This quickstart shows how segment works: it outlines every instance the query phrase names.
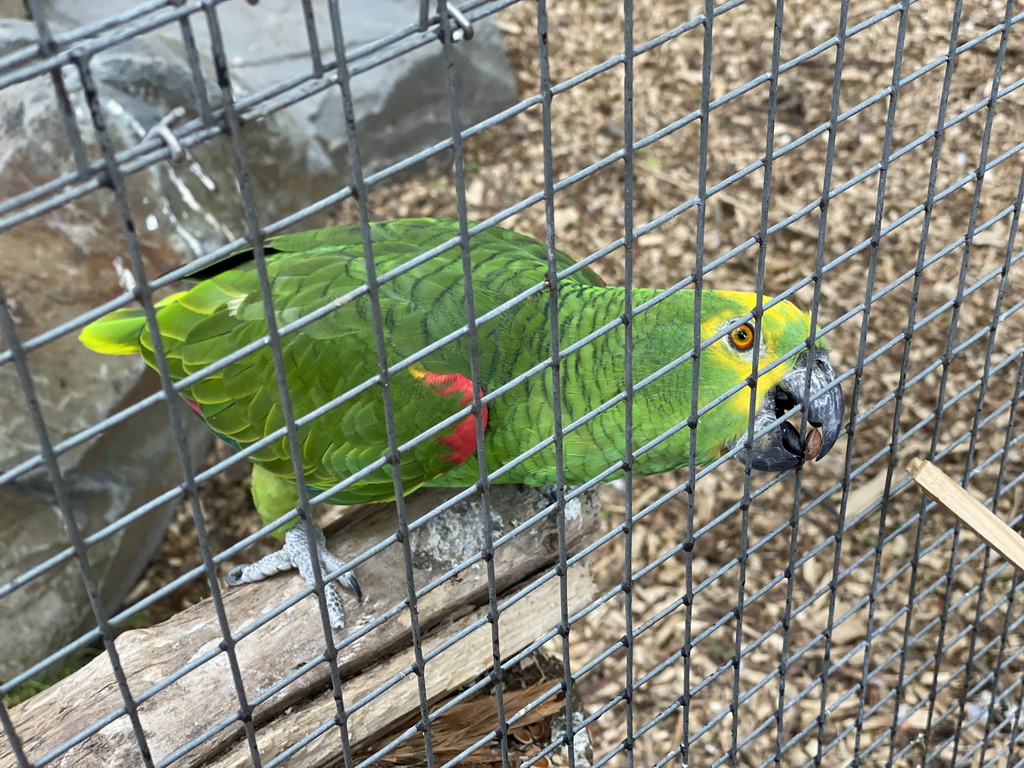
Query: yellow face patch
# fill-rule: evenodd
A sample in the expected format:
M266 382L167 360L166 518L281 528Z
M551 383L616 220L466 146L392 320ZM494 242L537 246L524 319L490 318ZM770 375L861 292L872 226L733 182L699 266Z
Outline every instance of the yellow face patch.
M776 366L769 371L763 371L789 349L783 345L783 335L791 335L794 327L805 331L804 338L810 333L809 316L787 300L766 309L760 323L760 347L758 357L758 368L762 371L757 378L757 393L755 408L761 407L765 393L778 384L792 366L784 364ZM742 383L753 373L753 343L741 349L728 333L701 352L701 380L705 380L705 370L716 384L711 390L720 394ZM710 339L743 315L752 311L756 304L757 294L742 292L717 292L718 296L726 300L731 305L728 310L713 314L703 314L701 326L702 340ZM749 392L741 388L721 406L745 415L749 407ZM699 402L702 408L715 397L705 398L702 390ZM773 298L765 296L762 305L771 302Z

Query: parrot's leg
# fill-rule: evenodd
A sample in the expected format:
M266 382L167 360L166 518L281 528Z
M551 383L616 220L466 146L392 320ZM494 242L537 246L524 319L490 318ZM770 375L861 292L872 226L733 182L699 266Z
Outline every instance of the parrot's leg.
M284 533L284 543L281 549L262 558L254 563L233 568L225 578L230 586L258 581L287 570L296 569L310 587L315 588L315 567L311 557L306 525L297 519ZM294 484L259 467L254 465L252 493L262 519L269 523L296 506L298 502ZM322 578L331 572L343 569L346 563L329 550L322 530L314 525L312 529L314 552L320 568ZM334 583L325 582L325 597L331 626L336 629L344 628L345 621L343 605ZM353 573L348 571L336 580L352 590L358 600L362 600L361 590Z
M309 545L305 526L300 523L287 530L282 549L267 555L254 563L235 567L226 577L227 583L232 586L258 581L287 570L296 569L311 589L315 587L314 566L309 554ZM327 547L325 536L319 527L314 527L313 532L316 555L319 562L322 577L345 566L345 562L332 553ZM346 623L342 601L333 583L327 582L325 586L325 597L331 626L336 629L342 629ZM353 574L348 572L337 579L353 591L358 601L362 599L361 590Z

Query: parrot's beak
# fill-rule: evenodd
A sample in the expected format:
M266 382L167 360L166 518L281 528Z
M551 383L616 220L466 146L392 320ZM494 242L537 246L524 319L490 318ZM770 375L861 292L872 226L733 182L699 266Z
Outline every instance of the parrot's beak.
M765 471L778 472L797 467L808 459L819 460L827 454L839 437L844 415L844 399L839 385L822 392L830 384L835 381L835 375L825 351L816 347L797 358L793 368L766 394L762 406L755 416L755 434L801 403L809 425L806 438L802 440L798 428L786 421L780 423L769 432L756 439L750 452L750 464L752 468ZM805 390L808 366L810 370L809 390ZM741 461L746 461L745 450L736 457ZM804 400L804 392L809 392L808 400ZM799 424L799 414L792 419Z

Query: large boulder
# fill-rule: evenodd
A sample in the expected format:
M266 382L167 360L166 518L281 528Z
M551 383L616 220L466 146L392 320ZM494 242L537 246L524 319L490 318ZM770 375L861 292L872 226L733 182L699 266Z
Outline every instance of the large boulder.
M130 290L134 284L124 225L112 190L102 187L0 233L0 288L13 316L19 340L24 343ZM2 587L70 546L49 473L37 467L0 487L0 671L0 680L10 678L95 625L77 561L69 558L9 592ZM238 187L226 137L192 149L183 164L160 163L125 177L129 206L147 275L153 277L243 233ZM58 457L74 517L84 536L96 533L183 480L166 403L159 402ZM136 358L107 358L88 351L76 340L77 329L32 350L27 359L49 443L56 445L157 390L159 380ZM37 78L0 90L0 199L7 201L75 170L74 152L50 78ZM100 55L91 62L112 143L118 151L137 145L146 129L174 108L192 104L192 79L185 67L138 50ZM282 115L245 127L247 158L264 220L276 219L328 193L337 179L327 156L303 135L290 116ZM118 607L159 544L175 503L155 509L88 548L90 561L106 611ZM0 364L0 474L41 455L26 396L13 363ZM71 74L65 78L76 123L90 161L102 157L80 85ZM187 432L188 452L195 467L209 442L207 433L182 403L174 402ZM27 22L1 21L0 54L35 42L35 28ZM208 83L209 98L215 102L216 90Z
M23 343L133 288L132 271L122 220L112 190L103 187L0 233L0 285ZM70 558L12 590L3 587L67 548L69 541L48 474L38 467L0 488L0 679L9 679L95 625L75 558ZM245 231L229 138L221 136L190 149L184 164L158 163L126 177L129 207L148 277L228 242ZM324 197L347 180L348 161L339 89L335 86L243 126L243 144L261 221L268 223ZM166 404L160 402L58 457L75 519L85 537L98 532L182 480ZM442 47L433 43L402 54L355 76L352 82L364 167L371 173L450 135ZM110 138L118 152L135 146L149 128L178 107L196 117L196 86L183 48L181 24L171 23L90 57ZM158 381L137 359L101 357L82 348L74 330L31 351L28 363L50 443L57 444L158 389ZM0 200L9 200L75 170L74 151L51 78L47 74L0 90ZM262 0L257 7L237 2L217 6L236 92L258 92L312 71L302 4L289 0ZM175 504L163 505L89 547L90 562L106 612L116 610L159 544ZM515 102L514 86L494 22L477 23L474 37L455 46L462 120L468 126ZM0 366L0 474L40 455L26 396L10 361ZM348 50L386 36L418 19L420 0L341 1ZM44 4L48 21L64 29L112 17L137 5L137 0L108 0L102 3L50 0ZM61 70L89 162L103 157L74 66ZM0 54L37 44L34 24L0 20ZM209 438L179 402L174 404L188 428L188 453L194 466L203 454ZM209 32L200 13L190 20L204 72L211 73ZM326 3L313 3L323 59L334 58ZM216 110L221 91L206 81L204 99ZM323 224L322 216L304 220L307 227Z
M379 50L355 63L359 69L374 55L383 61L353 76L351 84L362 163L368 173L384 168L451 135L443 49L439 44L427 44L392 57ZM233 75L255 93L310 74L313 66L303 6L295 0L260 0L259 4L230 3L217 6L226 55ZM473 38L454 45L455 71L459 87L460 117L465 127L487 118L517 102L514 82L495 21L489 18L475 22ZM340 0L346 49L352 52L393 35L396 31L418 23L421 0ZM343 178L347 178L348 156L340 90L335 85L294 103L286 111L306 126L334 160ZM79 0L48 0L48 17L65 26L95 22L137 6L137 0L106 0L102 3L84 3ZM335 59L328 3L312 3L320 57L326 62ZM171 24L148 32L146 40L182 52L180 25ZM191 24L200 55L211 56L210 33L198 13Z

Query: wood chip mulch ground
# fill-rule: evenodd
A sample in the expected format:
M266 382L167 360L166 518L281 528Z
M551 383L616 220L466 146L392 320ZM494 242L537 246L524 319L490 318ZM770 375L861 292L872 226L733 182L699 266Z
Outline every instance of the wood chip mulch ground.
M900 87L893 115L884 94L843 121L836 130L828 206L817 317L822 326L844 318L828 335L838 372L859 369L844 385L852 433L799 479L789 478L727 515L744 497L743 469L733 462L699 480L692 502L692 527L699 533L689 554L679 547L688 530L688 496L683 492L652 508L636 524L631 543L636 582L631 596L632 646L634 766L654 766L689 739L689 765L758 765L775 764L840 766L889 764L890 751L914 745L894 763L909 767L957 733L926 765L975 765L1007 748L1018 694L992 709L989 697L1000 657L1021 652L1020 609L1004 600L1018 585L1010 568L978 549L978 540L938 513L923 516L921 497L912 486L884 499L893 434L899 437L890 484L903 484L909 459L956 444L938 464L955 478L980 467L970 486L983 499L995 491L1019 364L986 369L1020 352L1024 315L1019 310L1024 267L1003 268L1012 217L1004 216L963 244L971 221L981 226L1014 204L1020 180L1021 155L1010 155L976 179L986 122L991 118L987 160L992 162L1020 142L1024 105L1018 90L955 121L942 132L935 189L965 182L931 207L917 292L914 272L921 247L936 122L946 69L942 62ZM773 296L815 270L828 131L796 147L795 140L829 121L837 47L832 44L779 76L775 148L793 147L772 165L769 225L811 205L809 213L768 236L763 264L765 292ZM486 132L466 145L466 200L472 218L487 217L544 188L542 126L539 106ZM623 67L617 65L554 97L552 106L554 178L562 179L622 148ZM634 133L643 138L699 109L704 28L699 26L635 58ZM623 164L618 161L572 184L553 199L558 247L580 259L623 235ZM645 224L697 195L701 122L695 120L635 153L634 227ZM621 4L599 0L551 3L548 34L552 82L561 82L623 51ZM710 98L719 99L770 69L775 3L754 0L715 18ZM573 669L618 647L576 684L589 712L620 695L626 682L625 604L620 593L573 628ZM708 127L708 186L763 159L770 86L765 82L713 110ZM895 12L846 39L839 107L845 112L884 92L891 84L900 16ZM725 186L706 200L705 265L757 234L762 214L762 168ZM693 272L698 215L692 208L639 238L634 259L636 284L661 288ZM440 167L370 193L370 212L375 219L457 214L452 168ZM924 0L911 6L901 57L904 77L947 55L953 3ZM241 469L204 488L205 513L221 549L258 527ZM946 106L947 121L989 98L999 43L997 34L957 55ZM521 99L539 92L536 3L520 2L498 16ZM781 59L786 62L836 35L839 4L792 0L786 4ZM199 561L189 514L184 511L136 595L146 594ZM640 45L700 14L702 4L647 0L636 4L635 42ZM759 263L755 245L706 274L705 287L753 290ZM625 704L619 702L589 728L595 760L626 739ZM1004 5L980 0L967 4L958 34L965 42L1002 22ZM592 568L603 591L623 582L623 535L594 556ZM635 515L685 481L685 472L634 481L631 506ZM1000 81L1003 87L1024 78L1024 25L1012 29ZM540 202L504 224L543 239L546 209ZM156 621L203 597L202 586L188 586L150 612ZM620 486L604 491L605 530L621 526L626 507ZM1021 512L1021 485L1003 491L996 510L1007 521ZM999 670L997 690L1020 685L1024 663L1017 655ZM611 285L624 277L621 249L594 266ZM889 7L872 0L851 4L851 27ZM845 255L872 236L877 214L887 231L875 247ZM1006 459L1006 479L1020 478L1024 464L1018 447ZM793 298L806 309L815 297L811 284ZM886 144L904 152L879 171ZM894 399L905 352L909 384ZM335 220L356 221L355 207L346 204ZM689 583L695 594L690 608L681 604ZM905 334L912 306L919 326ZM627 765L621 750L607 765ZM768 478L754 474L750 491Z

